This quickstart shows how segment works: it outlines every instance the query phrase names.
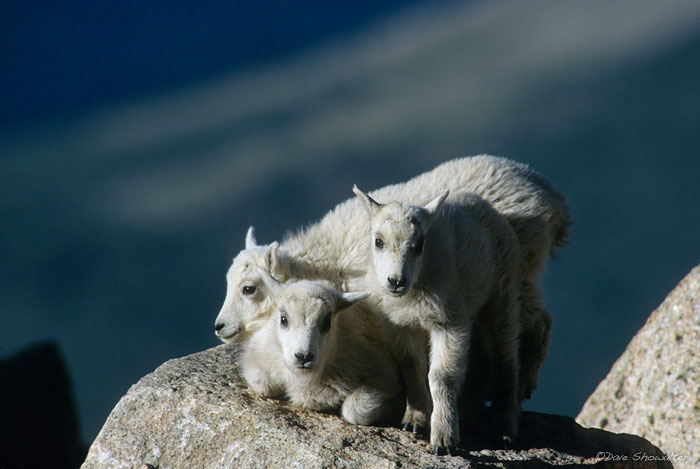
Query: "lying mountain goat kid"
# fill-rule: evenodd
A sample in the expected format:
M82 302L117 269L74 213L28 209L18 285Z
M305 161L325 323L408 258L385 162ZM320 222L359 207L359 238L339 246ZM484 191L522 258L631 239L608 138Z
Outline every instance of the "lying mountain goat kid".
M332 411L340 409L340 416L350 423L365 425L395 417L402 411L403 400L398 368L391 356L376 318L369 310L358 305L345 313L340 312L368 296L365 292L339 293L316 282L302 281L282 284L262 270L260 276L274 297L276 312L270 315L265 326L254 332L245 343L241 361L242 374L252 389L263 395L277 397L285 395L293 405L321 411Z
M366 230L370 237L367 245L371 251L366 288L372 292L371 299L392 323L426 330L429 334L429 362L428 381L433 404L430 440L436 452L448 451L459 442L459 420L457 402L466 372L470 339L478 333L488 360L493 412L492 431L494 436L507 442L516 436L519 411L518 397L519 271L518 240L507 222L484 200L472 193L454 194L450 201L444 203L447 192L423 207L395 202L382 205L355 187L354 192L364 203L371 218ZM416 361L421 360L421 351L416 347Z
M539 292L538 280L549 252L564 243L571 222L565 200L544 178L527 166L509 159L483 155L450 160L406 182L388 186L372 192L372 196L382 200L392 200L425 204L447 189L452 191L469 190L489 201L508 221L517 235L521 254L521 321L521 399L528 397L537 384L537 374L546 354L551 323L550 315L542 308ZM223 341L228 343L242 340L264 322L273 309L267 290L256 269L263 268L283 281L303 279L329 281L335 289L345 290L354 277L363 277L367 264L365 248L365 213L361 201L354 197L337 206L317 223L287 235L279 247L276 243L265 246L258 246L251 226L246 237L245 249L236 256L228 272L226 297L215 322L216 334ZM425 425L430 411L430 392L418 364L402 363L407 387L406 410L402 421L405 427L412 427L415 431ZM423 330L416 332L408 339L413 330L396 326L401 333L391 333L392 345L401 351L406 342L413 344L425 339Z

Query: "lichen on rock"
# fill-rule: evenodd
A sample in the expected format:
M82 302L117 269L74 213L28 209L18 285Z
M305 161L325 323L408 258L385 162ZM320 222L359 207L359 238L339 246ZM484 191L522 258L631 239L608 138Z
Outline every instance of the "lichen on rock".
M640 329L608 374L584 405L576 420L583 425L618 432L634 433L647 439L664 450L676 467L700 467L700 358L700 265L691 271L651 315L644 326Z

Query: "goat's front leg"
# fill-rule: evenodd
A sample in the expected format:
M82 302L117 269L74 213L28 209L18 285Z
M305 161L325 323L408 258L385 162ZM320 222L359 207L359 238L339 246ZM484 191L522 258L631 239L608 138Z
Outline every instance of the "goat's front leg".
M406 407L402 421L402 427L406 430L411 429L415 434L426 428L431 409L431 397L427 382L428 367L427 334L422 330L395 326L398 330L390 331L388 335L395 355L400 364L406 387Z
M250 389L264 397L271 397L275 398L280 397L284 394L284 384L279 380L274 378L268 370L256 363L250 363L245 360L241 367L241 372Z
M449 453L459 444L459 426L458 397L466 374L469 339L469 328L450 328L439 326L430 332L430 361L428 378L433 407L431 418L431 424L430 441L434 448L436 454Z

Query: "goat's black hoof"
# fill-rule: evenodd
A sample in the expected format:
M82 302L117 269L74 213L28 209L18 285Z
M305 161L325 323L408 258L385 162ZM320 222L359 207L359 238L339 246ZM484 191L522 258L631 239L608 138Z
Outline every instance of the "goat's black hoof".
M492 437L489 441L491 446L495 449L509 450L514 448L514 437L507 435L500 435Z
M512 449L513 447L514 442L514 438L508 435L504 435L500 438L503 449Z
M434 454L440 456L444 455L448 455L450 456L454 453L452 448L448 446L436 445L434 449Z
M404 422L402 425L402 430L406 431L410 431L414 434L422 434L423 432L423 428L420 424L416 423L411 424L410 422Z

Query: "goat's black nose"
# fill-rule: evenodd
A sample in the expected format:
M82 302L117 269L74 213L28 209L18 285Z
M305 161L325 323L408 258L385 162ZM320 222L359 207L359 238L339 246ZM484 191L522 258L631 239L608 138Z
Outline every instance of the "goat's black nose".
M392 277L387 278L387 280L390 286L395 289L401 288L406 286L407 282L407 277L402 275L399 279Z
M314 360L314 354L312 353L306 353L306 354L299 352L298 352L294 354L299 363L303 365Z
M216 323L215 326L215 331L218 332L222 330L225 326L225 324L223 323Z

